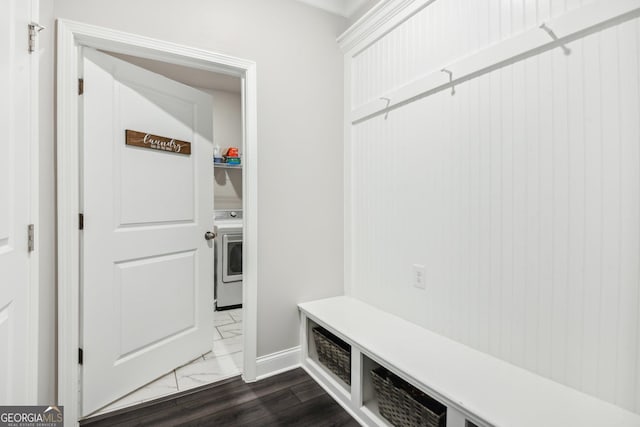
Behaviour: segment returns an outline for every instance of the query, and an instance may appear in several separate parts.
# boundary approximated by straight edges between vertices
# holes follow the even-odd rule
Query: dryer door
[[[242,281],[242,234],[224,234],[223,239],[222,276],[223,282],[227,282]]]

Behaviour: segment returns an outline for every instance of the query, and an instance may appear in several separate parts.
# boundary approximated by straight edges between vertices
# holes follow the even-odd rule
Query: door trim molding
[[[29,74],[28,78],[29,92],[28,108],[29,112],[29,183],[28,208],[29,222],[35,226],[35,243],[34,250],[28,256],[28,272],[27,321],[27,339],[29,352],[25,355],[28,372],[26,379],[27,393],[26,398],[28,402],[35,404],[43,393],[47,393],[42,388],[39,382],[39,377],[46,374],[40,366],[40,360],[48,358],[48,354],[41,354],[40,338],[42,315],[40,311],[40,246],[41,242],[40,203],[40,147],[40,89],[39,85],[40,63],[39,47],[37,43],[36,51],[29,55]],[[40,0],[30,0],[30,15],[31,22],[40,22]]]
[[[79,118],[77,84],[79,73],[79,48],[86,47],[106,50],[240,77],[242,81],[243,125],[243,212],[243,253],[243,288],[244,382],[256,381],[257,337],[257,231],[258,225],[257,162],[257,82],[255,62],[226,55],[96,26],[65,20],[57,20],[57,134],[57,202],[58,224],[58,403],[65,406],[66,425],[76,425],[80,417],[80,370],[77,359],[79,344],[80,308],[80,233],[78,227],[80,177],[79,148]]]

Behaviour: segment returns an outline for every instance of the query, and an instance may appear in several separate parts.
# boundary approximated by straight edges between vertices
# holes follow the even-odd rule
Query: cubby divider
[[[395,426],[380,414],[378,402],[371,375],[371,371],[377,368],[383,367],[393,372],[393,368],[385,365],[369,355],[364,353],[351,340],[340,337],[338,332],[302,314],[302,336],[304,366],[311,375],[330,392],[342,406],[368,425],[384,427],[393,427]],[[333,335],[345,342],[351,352],[351,379],[349,384],[320,361],[316,340],[314,338],[314,332],[316,328],[329,332],[322,335],[330,337]],[[463,423],[447,424],[447,427],[468,427]]]

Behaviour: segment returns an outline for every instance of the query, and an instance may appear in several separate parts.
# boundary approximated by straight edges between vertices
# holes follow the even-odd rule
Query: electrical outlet
[[[413,286],[416,288],[426,290],[426,280],[425,269],[424,265],[415,264],[412,266],[413,270]]]

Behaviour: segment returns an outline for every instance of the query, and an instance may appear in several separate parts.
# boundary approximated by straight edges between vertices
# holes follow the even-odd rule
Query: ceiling
[[[347,18],[351,18],[366,5],[371,6],[377,1],[375,0],[296,0],[301,2],[330,12]]]
[[[201,89],[218,90],[239,93],[241,92],[241,79],[238,77],[196,69],[170,63],[109,52],[104,52],[113,56],[133,64],[187,85]]]

